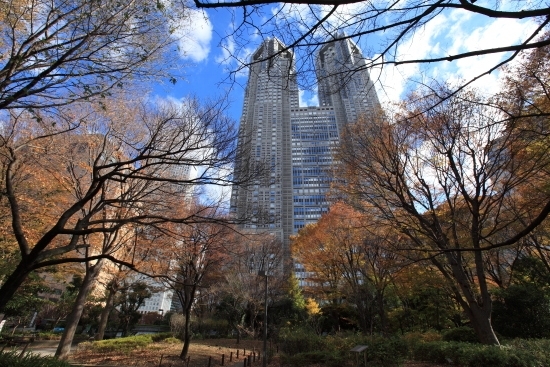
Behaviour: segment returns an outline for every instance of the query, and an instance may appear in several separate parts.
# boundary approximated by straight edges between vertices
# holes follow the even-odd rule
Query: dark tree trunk
[[[378,314],[380,318],[380,328],[383,335],[387,335],[387,325],[386,314],[384,304],[384,290],[377,290],[376,293],[376,302],[378,310]]]
[[[64,360],[67,359],[71,349],[71,345],[73,341],[76,330],[85,306],[85,302],[93,287],[93,285],[99,274],[104,261],[102,258],[95,265],[90,267],[86,273],[86,275],[80,288],[72,310],[67,319],[66,326],[55,354],[56,358]]]
[[[358,313],[359,321],[359,327],[362,333],[367,334],[369,329],[368,324],[368,308],[366,303],[368,302],[368,296],[363,292],[355,287],[353,294],[353,298],[352,302],[356,305]]]
[[[492,327],[491,319],[492,305],[491,296],[488,291],[480,252],[475,253],[477,281],[480,289],[478,294],[474,293],[474,288],[468,278],[462,265],[463,259],[461,254],[454,254],[450,252],[446,254],[452,269],[452,276],[456,282],[458,287],[453,286],[454,291],[458,302],[468,317],[472,326],[475,331],[479,341],[483,344],[492,345],[500,345],[499,341]],[[436,260],[431,259],[438,268],[443,269]],[[441,273],[445,274],[444,269]]]
[[[500,345],[499,341],[492,327],[491,318],[491,305],[484,305],[484,307],[479,307],[478,305],[474,305],[469,307],[467,313],[473,327],[479,340],[482,344],[493,345]]]
[[[0,311],[3,311],[6,305],[11,299],[16,292],[27,277],[30,272],[28,260],[22,260],[18,265],[14,271],[9,276],[0,288]]]
[[[191,340],[190,333],[190,307],[186,307],[185,314],[184,335],[184,342],[182,350],[180,357],[181,359],[185,359],[187,356],[190,344],[190,338]]]
[[[117,291],[115,284],[110,283],[108,289],[108,294],[105,306],[102,311],[100,316],[100,320],[97,333],[94,338],[96,340],[103,340],[109,316],[112,309],[113,309],[115,296]]]

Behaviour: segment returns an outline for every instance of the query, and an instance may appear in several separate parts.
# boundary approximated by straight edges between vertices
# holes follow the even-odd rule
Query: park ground
[[[206,339],[193,341],[189,351],[190,360],[189,364],[178,358],[183,344],[160,342],[151,344],[145,347],[122,352],[95,352],[84,346],[74,345],[70,357],[70,362],[76,366],[99,366],[104,367],[108,366],[125,367],[208,367],[210,359],[210,367],[221,366],[221,359],[223,354],[225,355],[224,366],[235,367],[242,366],[243,355],[261,351],[263,347],[262,340],[241,340],[238,345],[235,339]],[[37,341],[29,348],[30,352],[46,355],[54,355],[58,341]],[[274,350],[274,355],[267,367],[281,367],[282,363],[278,357],[276,344],[269,345]],[[403,367],[443,367],[437,364],[418,362],[406,362]],[[251,367],[259,367],[263,365],[260,360],[256,360]],[[229,361],[231,353],[233,353],[233,360]],[[324,367],[319,364],[311,367]],[[239,350],[239,359],[235,358]]]

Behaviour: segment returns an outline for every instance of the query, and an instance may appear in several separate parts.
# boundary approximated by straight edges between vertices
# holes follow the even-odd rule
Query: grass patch
[[[138,336],[133,336],[121,338],[103,340],[99,341],[95,341],[91,343],[81,343],[83,347],[88,348],[96,352],[114,352],[127,353],[135,349],[142,348],[154,342],[151,335],[140,335]]]
[[[171,332],[160,332],[162,333],[150,334],[150,335],[154,343],[155,342],[160,342],[165,341],[165,340],[170,338],[174,338],[174,334]]]
[[[37,336],[37,340],[60,340],[62,335],[61,333],[45,332],[39,332]]]
[[[0,366],[13,367],[70,367],[69,363],[65,361],[61,361],[52,357],[44,357],[37,354],[29,353],[24,354],[20,359],[19,355],[22,353],[19,351],[2,351],[0,354]]]

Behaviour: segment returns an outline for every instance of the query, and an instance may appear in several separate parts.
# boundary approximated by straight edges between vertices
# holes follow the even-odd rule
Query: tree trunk
[[[100,316],[100,320],[97,333],[94,337],[95,340],[103,340],[109,316],[112,309],[113,309],[116,292],[116,288],[113,284],[109,284],[108,290],[108,294],[105,306],[102,311]]]
[[[0,288],[0,312],[3,311],[5,306],[11,299],[16,292],[27,277],[30,272],[27,268],[31,265],[26,261],[22,260],[18,265],[15,270],[11,273],[3,284]]]
[[[452,269],[452,276],[457,284],[453,288],[459,303],[467,315],[475,331],[479,341],[483,344],[492,345],[500,345],[499,341],[493,330],[491,322],[492,303],[490,294],[487,289],[485,278],[483,271],[484,269],[481,260],[476,260],[477,283],[481,289],[478,295],[474,291],[475,287],[469,281],[462,263],[463,259],[461,253],[453,257],[453,253],[449,252],[446,254]],[[431,259],[434,264],[438,265],[437,260]],[[443,267],[437,266],[441,270]],[[441,273],[445,274],[444,269]],[[475,254],[476,257],[480,254]]]
[[[485,307],[480,307],[476,304],[468,308],[467,312],[468,316],[479,340],[482,344],[493,345],[500,345],[499,341],[492,327],[491,318],[491,304],[483,306]]]
[[[384,290],[377,290],[376,293],[376,302],[378,310],[378,314],[380,318],[380,328],[383,335],[387,335],[387,325],[386,314],[384,304]]]
[[[362,333],[366,335],[369,329],[368,325],[368,321],[367,310],[368,308],[366,304],[368,301],[367,296],[361,289],[357,287],[354,287],[353,296],[354,297],[352,301],[356,305],[358,313],[359,321],[359,327]]]
[[[189,332],[190,326],[190,308],[192,307],[186,307],[185,314],[184,335],[184,343],[180,357],[181,359],[185,359],[187,356],[190,344],[190,330]]]
[[[90,267],[87,272],[80,288],[71,313],[67,316],[66,326],[55,354],[58,359],[65,360],[69,355],[76,330],[85,306],[85,302],[93,287],[93,285],[99,274],[105,259],[100,259],[95,265]]]

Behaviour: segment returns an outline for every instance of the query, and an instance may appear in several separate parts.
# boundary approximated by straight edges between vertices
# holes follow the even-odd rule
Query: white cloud
[[[210,44],[212,37],[213,27],[207,14],[202,11],[188,8],[186,17],[180,19],[178,24],[173,25],[176,30],[173,35],[179,40],[178,45],[182,58],[189,59],[196,62],[200,62],[207,59],[210,49]]]
[[[207,203],[223,203],[224,206],[228,206],[231,194],[231,186],[224,186],[218,185],[209,184],[201,186],[198,190],[202,202]],[[229,166],[228,167],[216,170],[216,172],[211,172],[206,174],[215,177],[227,177],[232,174],[233,168]],[[204,173],[204,171],[199,173]]]
[[[254,50],[253,48],[244,46],[239,48],[232,35],[235,30],[233,23],[230,22],[228,34],[221,42],[220,47],[221,52],[216,56],[215,61],[219,64],[225,66],[225,71],[229,73],[237,70],[234,77],[240,78],[248,76],[248,67],[241,67],[248,62]],[[252,40],[258,39],[259,35],[255,32],[252,36],[248,45],[253,44]]]
[[[319,104],[317,90],[313,91],[313,92],[301,90],[299,90],[299,103],[300,107],[314,106],[318,106]]]
[[[271,14],[279,24],[287,27],[291,27],[290,31],[303,33],[309,31],[308,25],[314,24],[319,19],[311,12],[311,8],[315,9],[316,5],[296,4],[291,4],[281,3],[271,8]],[[264,18],[264,22],[268,21],[268,18]]]
[[[398,45],[394,52],[397,61],[446,57],[470,51],[507,45],[521,42],[536,25],[532,21],[505,19],[492,19],[458,9],[442,12]],[[415,83],[428,83],[432,80],[455,82],[469,80],[496,65],[505,58],[505,54],[490,55],[426,64],[404,64],[397,67],[390,65],[371,70],[371,79],[378,81],[377,88],[381,102],[396,101],[401,99],[406,91],[415,88]],[[305,30],[304,25],[311,25],[326,15],[333,6],[309,6],[302,4],[279,4],[269,9],[277,24],[272,24],[267,16],[263,21],[261,30],[266,34],[277,33],[277,26],[286,25],[289,33],[299,34]],[[336,12],[312,35],[312,39],[324,40],[336,30],[343,30],[350,35],[364,30],[365,23],[356,18],[363,10],[377,6],[376,1],[371,2],[361,2],[339,6]],[[363,51],[374,50],[379,52],[391,35],[391,30],[379,35],[364,37],[357,41]],[[217,60],[225,64],[230,60],[229,55],[240,54],[235,60],[248,61],[241,52],[245,50],[250,54],[253,50],[235,48],[232,39],[227,39],[223,53]],[[489,92],[495,91],[499,86],[498,71],[480,79],[474,86]],[[509,0],[504,0],[501,5],[502,9],[521,6]],[[305,105],[313,102],[312,98],[305,97],[302,93],[300,103]],[[388,14],[385,23],[396,21]],[[249,44],[257,44],[251,40],[257,38],[256,29]],[[303,70],[312,70],[308,64]],[[247,70],[243,70],[240,76],[245,76]],[[234,62],[230,68],[235,71]],[[298,64],[303,60],[295,60]]]
[[[220,64],[225,65],[231,64],[232,58],[234,54],[235,50],[235,44],[234,40],[232,36],[227,36],[221,46],[221,54],[217,56],[216,55],[215,61]]]
[[[530,31],[532,31],[534,24],[530,22],[521,22],[504,19],[499,19],[484,27],[478,28],[465,37],[463,43],[464,50],[477,50],[489,48],[500,47],[518,42]],[[500,53],[461,59],[456,62],[456,73],[457,77],[469,80],[495,66],[506,58],[505,54]],[[476,87],[488,92],[496,92],[499,87],[498,70],[491,74],[484,76],[482,80],[476,83]]]
[[[441,50],[441,46],[435,39],[442,34],[445,25],[449,23],[448,17],[441,15],[434,19],[398,47],[396,54],[396,60],[416,60],[428,57],[433,57]],[[379,98],[383,104],[390,102],[395,102],[399,100],[405,90],[410,79],[421,77],[421,69],[419,64],[405,64],[398,66],[385,66],[371,72],[372,79],[380,78],[380,83],[377,85]]]
[[[219,180],[219,182],[226,181],[233,171],[232,167],[228,165],[224,167],[214,167],[206,165],[198,165],[199,162],[207,161],[207,158],[215,154],[213,148],[208,140],[204,140],[204,137],[200,137],[200,142],[197,142],[192,151],[184,153],[186,158],[196,163],[189,167],[188,175],[187,179],[194,180],[200,177],[205,177],[210,178],[212,182]],[[209,184],[199,183],[194,185],[193,191],[203,203],[207,203],[211,204],[216,203],[228,206],[231,192],[231,186],[226,186],[219,184]],[[150,101],[164,108],[171,108],[175,107],[187,113],[193,113],[193,107],[190,106],[191,101],[186,98],[179,99],[170,96],[164,97],[155,97]],[[195,135],[185,136],[186,132],[182,133],[182,140],[190,141],[195,139]],[[200,179],[197,181],[205,181]]]
[[[421,30],[408,40],[400,45],[397,50],[397,60],[411,60],[450,56],[465,52],[513,44],[523,39],[536,26],[533,22],[504,19],[497,19],[482,26],[479,18],[461,10],[455,10],[445,15],[441,14],[430,22]],[[450,62],[442,62],[431,64],[408,64],[397,66],[384,66],[383,70],[377,69],[372,71],[371,75],[374,80],[379,74],[381,82],[377,87],[381,102],[394,102],[400,100],[407,89],[414,88],[414,82],[428,82],[433,79],[451,82],[468,81],[493,67],[503,60],[506,55],[501,53],[460,59]],[[472,85],[490,94],[499,88],[498,70],[483,77]]]

